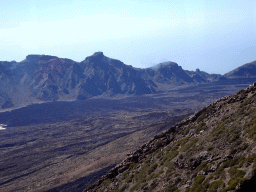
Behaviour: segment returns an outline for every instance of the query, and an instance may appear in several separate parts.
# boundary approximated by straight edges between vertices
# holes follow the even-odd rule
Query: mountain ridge
[[[12,61],[12,62],[0,61],[0,109],[15,108],[28,105],[28,104],[55,101],[83,100],[97,96],[108,97],[136,95],[151,94],[160,91],[165,91],[174,87],[208,82],[218,80],[213,78],[210,74],[205,73],[200,73],[192,72],[188,73],[184,70],[177,63],[171,62],[160,63],[157,67],[142,69],[133,67],[115,59],[108,58],[101,52],[97,52],[92,55],[87,57],[82,62],[76,62],[70,59],[47,55],[29,55],[21,62]]]

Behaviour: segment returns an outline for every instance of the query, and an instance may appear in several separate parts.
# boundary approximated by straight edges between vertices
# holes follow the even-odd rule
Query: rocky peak
[[[103,57],[104,56],[103,52],[96,52],[91,56],[98,57]]]
[[[26,59],[32,62],[37,62],[41,60],[46,61],[50,60],[51,59],[56,59],[59,57],[47,55],[42,55],[32,54],[27,56],[26,55]]]
[[[110,60],[108,57],[104,56],[103,52],[95,52],[94,54],[85,58],[84,62],[88,64],[95,64],[100,65],[109,63],[109,59]]]
[[[164,68],[173,68],[171,69],[179,68],[180,67],[181,68],[178,64],[174,62],[168,61],[167,62],[163,62],[156,65],[152,67],[151,68],[151,69],[156,70],[158,70]]]

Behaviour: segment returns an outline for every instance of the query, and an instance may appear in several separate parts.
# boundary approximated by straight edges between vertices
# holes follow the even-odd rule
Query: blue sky
[[[198,68],[210,73],[219,73],[223,74],[243,64],[256,60],[256,0],[192,0],[124,0],[120,1],[112,0],[49,0],[0,0],[0,61],[22,60],[29,54],[38,54],[53,55],[74,60],[80,61],[98,51],[103,51],[106,56],[123,61],[126,64],[136,67],[145,68],[166,61],[176,62],[185,69],[192,70]]]

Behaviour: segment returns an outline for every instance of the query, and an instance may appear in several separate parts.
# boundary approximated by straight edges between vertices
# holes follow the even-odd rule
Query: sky
[[[209,73],[224,74],[246,63],[256,61],[256,0],[250,0],[143,0],[47,0],[0,0],[0,61],[23,61],[28,54],[39,54],[52,55],[80,62],[95,52],[102,51],[108,57],[120,60],[126,64],[141,68],[150,67],[159,63],[169,61],[178,63],[183,69],[190,70],[200,69]]]

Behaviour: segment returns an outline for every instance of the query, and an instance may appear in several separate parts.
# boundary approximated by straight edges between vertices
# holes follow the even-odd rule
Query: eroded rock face
[[[85,191],[93,191],[104,190],[102,191],[114,190],[122,187],[123,191],[143,191],[147,190],[162,191],[179,189],[179,191],[201,191],[214,190],[218,191],[222,190],[227,191],[240,189],[241,191],[245,181],[253,178],[254,172],[256,165],[256,146],[253,139],[256,138],[256,133],[254,130],[254,124],[256,116],[256,82],[254,84],[232,96],[227,96],[220,99],[205,107],[194,114],[173,126],[169,129],[155,136],[154,139],[143,145],[133,153],[128,154],[127,158],[96,183],[88,187]]]

